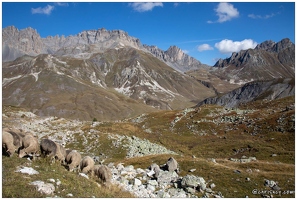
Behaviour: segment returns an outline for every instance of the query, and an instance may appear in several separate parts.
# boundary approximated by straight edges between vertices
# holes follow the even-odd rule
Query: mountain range
[[[94,118],[101,120],[116,120],[162,109],[173,110],[195,106],[206,99],[229,93],[238,88],[245,87],[244,83],[270,80],[273,79],[284,80],[293,87],[286,95],[294,95],[294,85],[292,81],[295,75],[295,45],[288,39],[284,39],[279,42],[266,41],[260,44],[254,49],[243,50],[237,53],[233,53],[230,58],[218,61],[213,67],[206,65],[186,54],[178,46],[171,46],[168,50],[164,51],[155,46],[141,44],[140,40],[130,36],[122,30],[115,30],[109,31],[103,28],[96,30],[84,31],[73,36],[49,36],[45,38],[41,38],[37,31],[31,28],[20,30],[13,26],[2,29],[2,89],[3,93],[2,102],[5,105],[19,106],[28,108],[36,114],[43,116],[51,115],[68,118],[90,120]],[[246,98],[243,94],[240,98]],[[275,87],[276,91],[280,87]]]

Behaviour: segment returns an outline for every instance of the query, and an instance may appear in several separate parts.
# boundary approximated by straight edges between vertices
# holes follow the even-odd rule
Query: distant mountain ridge
[[[266,81],[256,81],[248,83],[237,89],[232,90],[232,91],[227,93],[220,96],[212,97],[206,99],[200,102],[196,106],[198,107],[205,104],[215,104],[231,108],[237,107],[241,104],[257,100],[273,100],[295,95],[295,78],[288,78],[284,79],[277,79]]]
[[[197,68],[206,67],[210,68],[209,67],[208,65],[204,64],[192,57],[191,57],[183,52],[179,47],[175,46],[171,46],[167,49],[169,50],[164,51],[160,49],[156,46],[152,46],[144,45],[144,47],[156,57],[158,58],[173,68],[179,71],[184,72],[197,69]]]
[[[255,49],[242,50],[238,53],[234,52],[229,58],[223,60],[223,59],[218,60],[214,67],[219,69],[214,73],[222,78],[226,78],[235,82],[242,82],[246,83],[255,80],[267,80],[276,78],[280,78],[295,77],[295,46],[287,37],[279,42],[276,43],[272,41],[266,41],[258,45],[257,45]]]
[[[76,119],[90,119],[95,118],[99,120],[116,120],[158,110],[171,110],[182,109],[193,106],[202,101],[206,103],[227,102],[232,102],[223,105],[235,106],[236,102],[253,101],[248,94],[259,94],[256,92],[262,91],[274,94],[294,95],[294,90],[287,81],[283,84],[278,84],[279,80],[288,80],[295,76],[295,46],[289,39],[284,39],[280,42],[266,41],[260,44],[256,48],[233,53],[230,58],[218,61],[214,67],[207,66],[186,54],[178,46],[172,46],[164,51],[155,46],[142,45],[139,39],[129,36],[126,32],[119,30],[108,31],[104,29],[85,31],[73,36],[49,36],[45,38],[41,38],[37,31],[31,28],[19,30],[13,26],[2,29],[2,91],[3,95],[2,100],[3,105],[10,105],[24,107],[41,116],[55,116]],[[282,97],[282,95],[273,95],[268,98]],[[250,85],[244,84],[252,81]],[[271,86],[272,90],[266,90]]]
[[[173,68],[182,72],[194,69],[197,69],[202,66],[208,66],[201,64],[201,62],[186,54],[179,48],[175,46],[170,47],[167,51],[163,51],[157,48],[150,47],[147,45],[142,45],[139,39],[129,36],[127,32],[120,30],[114,30],[110,31],[103,28],[96,30],[83,31],[75,35],[66,36],[49,36],[45,38],[41,38],[36,29],[29,28],[18,30],[15,26],[10,26],[2,29],[2,53],[3,61],[10,61],[15,59],[18,57],[26,54],[34,56],[42,53],[63,56],[68,56],[87,59],[94,53],[101,53],[110,48],[114,48],[117,49],[125,47],[132,47],[144,51],[152,53],[156,57],[160,59]]]

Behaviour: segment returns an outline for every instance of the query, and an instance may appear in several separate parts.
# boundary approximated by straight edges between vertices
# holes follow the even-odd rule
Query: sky
[[[295,44],[295,2],[221,2],[193,2],[133,2],[89,2],[85,3],[79,2],[62,2],[58,3],[48,2],[2,2],[2,28],[13,25],[20,30],[29,27],[35,28],[42,38],[56,35],[63,36],[75,35],[85,30],[96,30],[102,28],[109,30],[123,30],[133,37],[140,39],[142,44],[155,45],[165,51],[171,46],[177,46],[189,55],[195,58],[204,64],[213,66],[219,58],[224,59],[230,57],[231,53],[251,48],[267,40],[278,42],[284,38],[288,38]]]

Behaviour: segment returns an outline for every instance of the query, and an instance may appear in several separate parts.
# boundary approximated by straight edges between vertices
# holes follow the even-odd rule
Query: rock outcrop
[[[223,95],[214,97],[208,98],[201,102],[197,104],[197,108],[198,107],[205,104],[214,104],[221,105],[227,107],[236,107],[242,103],[244,103],[256,100],[261,100],[265,99],[268,100],[272,100],[295,95],[295,78],[288,78],[286,79],[278,79],[267,81],[256,81],[248,83],[241,87]]]
[[[50,54],[62,56],[66,56],[80,58],[90,58],[95,53],[101,53],[110,48],[115,49],[120,49],[126,47],[130,47],[150,53],[175,69],[182,72],[196,69],[202,66],[207,67],[210,66],[204,65],[194,58],[184,53],[181,49],[176,46],[172,46],[166,51],[161,50],[154,46],[142,45],[139,39],[128,35],[127,32],[120,30],[112,30],[110,31],[103,28],[95,30],[89,30],[83,31],[75,35],[71,35],[66,37],[64,35],[60,36],[48,36],[45,38],[41,38],[37,31],[29,27],[25,29],[19,30],[13,26],[9,26],[2,30],[3,39],[2,42],[2,53],[3,61],[10,61],[26,54],[33,56],[40,54]]]
[[[156,57],[178,71],[184,72],[201,68],[201,67],[208,68],[209,68],[209,66],[201,63],[201,62],[192,57],[191,57],[183,52],[179,47],[175,46],[171,46],[167,49],[169,50],[164,51],[160,49],[156,46],[152,46],[144,45],[145,48]]]

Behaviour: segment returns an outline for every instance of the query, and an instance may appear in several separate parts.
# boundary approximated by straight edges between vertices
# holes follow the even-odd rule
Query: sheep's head
[[[20,150],[19,154],[19,158],[21,158],[27,155],[27,154],[23,149],[21,150]]]
[[[8,149],[6,152],[9,157],[12,157],[13,153],[14,152],[12,152]]]

